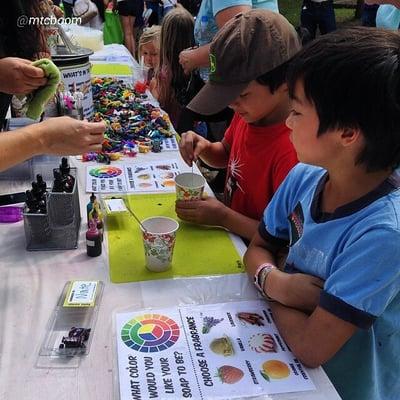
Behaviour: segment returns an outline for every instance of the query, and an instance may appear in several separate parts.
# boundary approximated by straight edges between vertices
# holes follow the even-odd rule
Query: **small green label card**
[[[95,304],[96,293],[98,284],[98,281],[72,281],[68,289],[64,302],[63,307],[93,307]]]

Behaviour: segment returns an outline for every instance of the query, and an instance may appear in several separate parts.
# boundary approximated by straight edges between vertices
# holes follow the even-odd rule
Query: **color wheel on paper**
[[[175,321],[166,316],[158,314],[146,314],[134,318],[129,321],[122,327],[121,334],[122,341],[130,348],[137,351],[148,353],[158,352],[167,349],[175,344],[179,337],[180,331],[179,327]]]
[[[119,168],[111,166],[104,166],[100,167],[97,167],[90,170],[89,173],[92,176],[98,178],[113,178],[118,176],[122,174],[122,170]]]

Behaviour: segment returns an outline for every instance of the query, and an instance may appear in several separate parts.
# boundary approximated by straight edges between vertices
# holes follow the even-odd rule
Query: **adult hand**
[[[213,197],[207,197],[201,200],[189,201],[176,201],[176,205],[175,209],[178,217],[182,220],[198,224],[217,226],[223,226],[223,222],[225,218],[225,212],[227,207],[224,204]]]
[[[179,143],[179,147],[180,153],[183,159],[187,165],[191,167],[193,162],[197,160],[202,151],[203,151],[209,147],[211,143],[206,139],[192,131],[188,131],[181,135],[181,139]]]
[[[319,303],[320,294],[324,284],[324,281],[314,276],[300,273],[290,274],[275,270],[269,274],[266,280],[264,288],[266,293],[279,302],[284,305],[304,311],[311,312],[316,308]]]
[[[35,125],[31,125],[32,129],[36,128],[38,138],[41,143],[42,149],[44,154],[66,155],[76,155],[91,151],[102,151],[102,143],[104,138],[103,134],[106,128],[105,123],[101,122],[94,123],[85,121],[76,120],[69,117],[59,117],[57,118],[51,118]]]
[[[184,73],[188,75],[192,71],[198,67],[195,60],[196,60],[196,55],[195,53],[196,49],[192,49],[190,48],[184,50],[180,52],[179,57],[179,62],[184,71]]]
[[[31,61],[20,58],[9,57],[0,59],[0,91],[9,94],[27,94],[46,84],[47,80],[42,69],[37,67],[33,66]]]

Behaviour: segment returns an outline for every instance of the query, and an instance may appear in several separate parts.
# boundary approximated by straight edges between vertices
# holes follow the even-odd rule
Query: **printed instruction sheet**
[[[222,399],[301,391],[316,390],[306,369],[293,355],[278,332],[273,322],[268,304],[263,301],[246,301],[209,305],[192,306],[128,313],[118,313],[116,319],[120,396],[120,400],[145,399],[180,399],[184,398],[205,399]]]

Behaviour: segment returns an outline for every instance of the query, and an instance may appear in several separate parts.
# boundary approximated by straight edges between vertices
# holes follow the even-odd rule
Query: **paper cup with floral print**
[[[183,173],[176,176],[175,179],[176,194],[177,200],[183,200],[187,201],[194,200],[201,200],[204,189],[205,183],[205,179],[202,175],[196,174],[190,172],[188,173]]]
[[[179,227],[178,222],[171,218],[158,216],[145,219],[142,222],[143,229],[141,226],[143,240],[146,263],[147,268],[151,271],[156,272],[163,272],[170,268],[172,260],[175,241],[176,237],[176,233]]]

